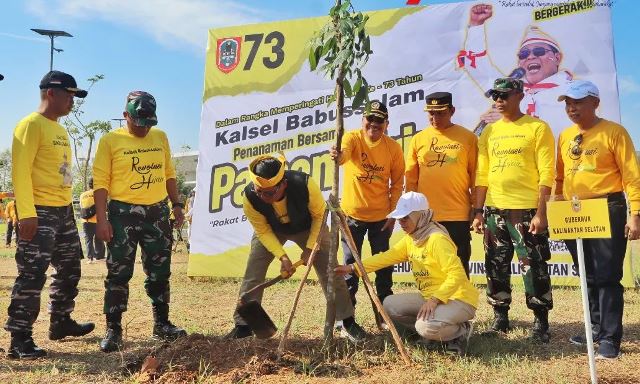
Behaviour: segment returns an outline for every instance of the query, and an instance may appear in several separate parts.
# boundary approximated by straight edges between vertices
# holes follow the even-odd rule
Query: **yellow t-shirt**
[[[367,139],[361,130],[345,133],[342,145],[342,163],[344,167],[344,180],[341,206],[346,214],[361,221],[374,222],[383,220],[395,207],[403,189],[404,167],[404,160],[401,146],[394,140],[383,134],[381,139],[374,143]]]
[[[94,193],[93,190],[87,190],[80,195],[79,199],[80,207],[85,209],[95,205],[94,197]],[[83,222],[96,223],[97,223],[97,221],[96,214],[88,219],[82,219]]]
[[[558,151],[556,185],[556,194],[562,194],[568,199],[576,195],[581,198],[589,198],[600,197],[610,193],[625,191],[632,211],[640,211],[640,171],[633,143],[628,133],[623,126],[608,120],[602,119],[599,123],[584,132],[582,143],[579,147],[583,152],[577,156],[571,153],[571,149],[575,146],[574,138],[581,132],[577,125],[572,125],[561,133],[558,140]]]
[[[286,253],[272,229],[265,216],[264,216],[254,208],[245,194],[243,200],[243,209],[258,238],[265,248],[277,258],[283,257]],[[326,204],[319,187],[313,179],[309,177],[307,185],[309,196],[308,208],[312,219],[310,231],[306,246],[306,248],[313,249],[323,223],[322,220]],[[287,199],[286,194],[283,199],[272,204],[274,210],[280,222],[284,224],[290,222],[287,210]]]
[[[17,207],[17,212],[21,218],[37,217],[34,205],[59,207],[71,204],[72,168],[71,148],[66,130],[56,121],[51,120],[34,111],[19,122],[14,131],[12,147],[12,179]]]
[[[484,186],[488,187],[485,205],[503,209],[527,209],[538,208],[539,186],[552,187],[554,178],[554,138],[550,127],[543,121],[529,115],[525,115],[514,122],[507,122],[501,119],[487,126],[482,133],[478,142],[478,163],[475,186]]]
[[[444,130],[440,131],[431,126],[415,135],[411,140],[406,165],[406,192],[413,191],[423,193],[427,198],[430,206],[434,211],[434,221],[464,221],[469,220],[471,208],[471,191],[473,187],[475,177],[477,157],[477,137],[467,129],[458,125],[454,125]]]
[[[172,162],[169,144],[165,133],[157,128],[151,128],[144,139],[130,134],[125,126],[105,134],[99,142],[93,166],[94,184],[94,190],[106,189],[111,199],[133,204],[146,205],[157,203],[167,197],[166,181],[176,177],[174,166]]]
[[[479,296],[478,291],[466,276],[463,266],[456,252],[456,247],[452,241],[446,234],[437,233],[430,236],[422,246],[417,247],[410,236],[406,235],[389,250],[375,255],[364,260],[363,264],[367,273],[406,261],[410,261],[413,274],[418,288],[425,299],[435,297],[444,303],[456,299],[471,305],[477,309]]]

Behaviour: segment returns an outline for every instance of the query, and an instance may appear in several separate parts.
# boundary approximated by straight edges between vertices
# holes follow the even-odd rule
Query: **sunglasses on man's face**
[[[259,190],[254,187],[253,189],[256,194],[260,197],[265,198],[273,198],[279,191],[282,185],[282,182],[279,182],[273,189],[269,190],[265,190],[261,189]]]
[[[518,58],[521,60],[527,59],[530,55],[532,52],[535,57],[540,57],[544,56],[547,52],[552,52],[552,50],[544,48],[545,47],[536,47],[532,49],[525,48],[521,49],[518,54]]]
[[[511,94],[510,92],[493,92],[491,96],[494,101],[497,101],[498,99],[503,100],[507,100]]]
[[[574,138],[571,144],[571,148],[570,149],[571,154],[575,156],[579,156],[581,155],[583,151],[582,150],[581,145],[583,141],[583,134],[581,133],[574,137]]]

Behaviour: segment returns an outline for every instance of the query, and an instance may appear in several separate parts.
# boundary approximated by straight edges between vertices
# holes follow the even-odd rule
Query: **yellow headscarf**
[[[249,170],[250,178],[254,185],[260,188],[270,188],[275,186],[283,179],[286,166],[286,159],[283,153],[279,153],[277,157],[272,155],[263,155],[259,156],[252,161],[249,166]],[[280,161],[281,165],[279,170],[276,175],[269,179],[263,178],[259,176],[254,173],[254,169],[257,163],[265,159],[269,159],[272,158]]]

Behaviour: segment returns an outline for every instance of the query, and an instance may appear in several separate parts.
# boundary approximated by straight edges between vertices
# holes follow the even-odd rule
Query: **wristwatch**
[[[175,207],[179,207],[183,209],[184,209],[184,204],[180,202],[175,202],[177,203],[172,203],[172,207],[175,208]]]

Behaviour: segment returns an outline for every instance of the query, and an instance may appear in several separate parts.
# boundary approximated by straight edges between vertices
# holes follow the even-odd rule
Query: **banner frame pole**
[[[593,341],[592,326],[590,318],[587,290],[586,274],[585,267],[584,256],[583,239],[579,237],[576,241],[580,282],[582,301],[585,330],[589,362],[590,376],[592,384],[597,384],[597,375],[595,361],[594,345]]]

